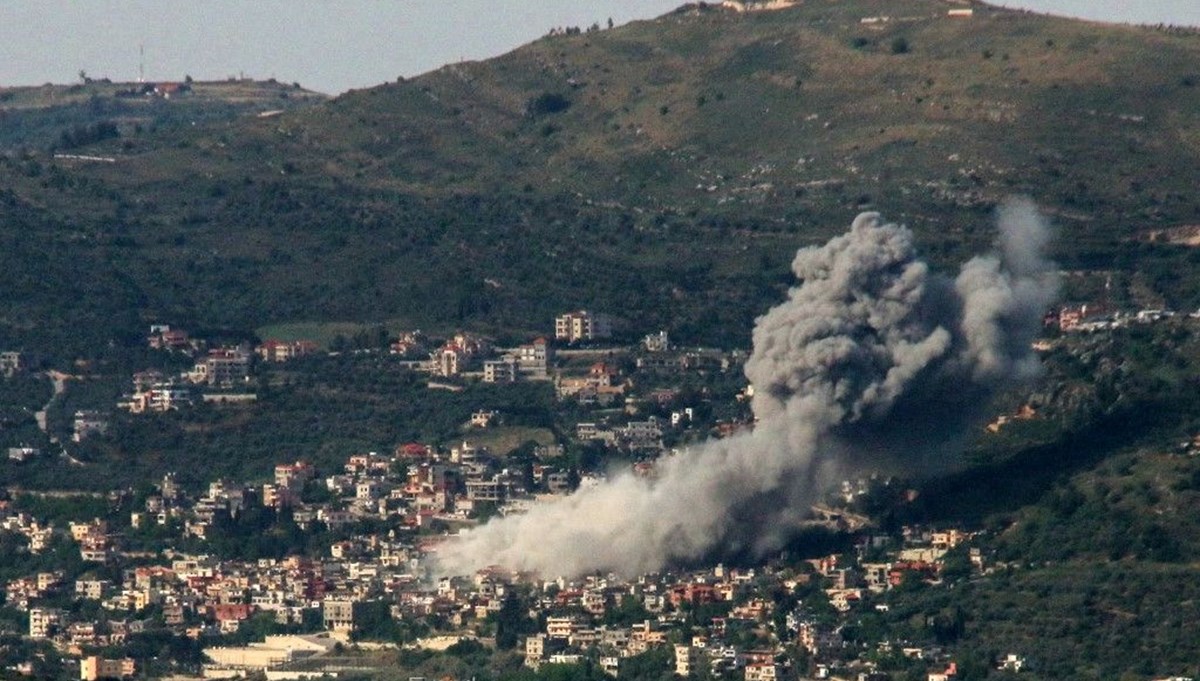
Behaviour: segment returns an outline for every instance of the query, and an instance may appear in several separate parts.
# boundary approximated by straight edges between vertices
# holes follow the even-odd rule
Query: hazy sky
[[[145,75],[148,80],[182,79],[185,73],[199,79],[218,79],[243,74],[257,78],[273,77],[330,93],[415,75],[459,59],[479,59],[501,54],[546,33],[551,27],[625,21],[658,16],[683,3],[679,0],[271,0],[0,0],[0,86],[73,82],[81,69],[91,77],[133,81],[138,76],[140,44],[145,47]],[[1200,0],[1003,0],[998,4],[1108,21],[1200,25]]]

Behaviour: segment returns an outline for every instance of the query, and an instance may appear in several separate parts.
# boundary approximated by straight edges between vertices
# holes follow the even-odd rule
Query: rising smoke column
[[[1038,364],[1030,348],[1042,313],[1057,293],[1057,279],[1043,254],[1050,230],[1028,200],[1010,200],[998,210],[1000,236],[995,253],[973,258],[954,279],[934,273],[918,256],[908,228],[884,222],[877,212],[858,215],[848,232],[822,246],[800,249],[791,267],[800,283],[789,291],[786,301],[757,319],[745,372],[755,390],[752,407],[757,423],[751,432],[703,444],[687,454],[660,459],[654,481],[622,472],[609,481],[537,507],[526,514],[495,520],[446,543],[437,557],[439,571],[456,575],[492,564],[554,576],[573,576],[596,570],[633,574],[655,571],[675,561],[691,561],[714,551],[760,553],[778,548],[821,491],[838,476],[863,468],[917,474],[954,466],[958,445],[986,398],[994,389],[1035,376]]]

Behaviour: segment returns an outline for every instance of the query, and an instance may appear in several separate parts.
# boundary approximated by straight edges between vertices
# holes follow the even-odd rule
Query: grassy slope
[[[1066,236],[1060,256],[1070,269],[1117,270],[1117,287],[1190,307],[1200,294],[1176,281],[1136,281],[1134,261],[1147,255],[1119,241],[1143,228],[1193,221],[1199,209],[1187,173],[1200,153],[1200,89],[1191,84],[1200,38],[1149,29],[1105,26],[978,7],[972,20],[949,20],[944,1],[813,3],[784,11],[739,15],[718,11],[673,14],[610,31],[545,38],[491,61],[452,65],[414,80],[352,92],[322,105],[267,119],[220,123],[105,143],[94,150],[121,157],[115,165],[13,161],[1,170],[9,189],[0,202],[0,222],[14,241],[33,233],[70,255],[71,270],[88,272],[114,310],[86,323],[108,333],[151,318],[252,328],[275,322],[404,319],[415,323],[537,329],[560,308],[585,305],[619,311],[707,342],[742,342],[752,316],[776,300],[790,251],[840,230],[859,209],[877,208],[914,225],[935,262],[953,263],[990,242],[988,206],[1004,194],[1027,191],[1057,216]],[[527,102],[549,91],[572,101],[565,112],[529,116]],[[1182,249],[1166,249],[1163,270],[1177,269]],[[861,17],[887,13],[893,20],[879,26],[860,24]],[[31,337],[10,326],[0,332],[19,341]],[[897,38],[908,41],[908,53],[892,54]],[[35,317],[51,306],[30,302]]]

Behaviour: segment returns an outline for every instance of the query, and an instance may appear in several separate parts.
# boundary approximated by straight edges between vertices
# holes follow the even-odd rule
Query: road
[[[73,376],[53,370],[46,372],[46,376],[51,379],[53,386],[53,391],[51,396],[42,409],[35,413],[35,419],[40,430],[44,432],[48,433],[47,415],[48,411],[58,397],[65,391],[66,381]],[[58,442],[57,437],[51,436],[50,440],[53,444]]]

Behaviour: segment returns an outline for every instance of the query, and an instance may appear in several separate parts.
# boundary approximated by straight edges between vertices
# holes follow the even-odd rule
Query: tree
[[[572,103],[566,97],[560,94],[551,92],[544,92],[532,98],[526,104],[526,111],[528,115],[532,117],[563,112],[569,108]]]
[[[506,594],[500,610],[496,617],[496,647],[501,650],[508,650],[516,647],[520,635],[532,633],[536,624],[527,616],[524,606],[514,590],[510,588]]]
[[[891,43],[891,52],[894,54],[907,54],[910,50],[910,45],[906,38],[902,37],[896,37]]]

